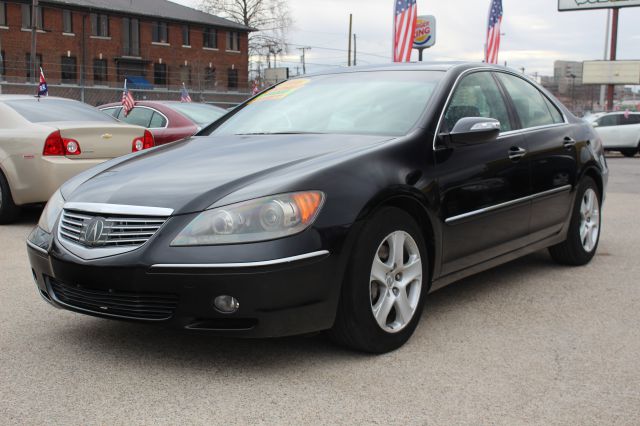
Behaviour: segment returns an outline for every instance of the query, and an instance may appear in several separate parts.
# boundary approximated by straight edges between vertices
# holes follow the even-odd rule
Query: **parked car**
[[[0,225],[16,220],[20,206],[46,202],[62,183],[81,172],[105,161],[125,154],[149,148],[154,146],[153,135],[142,127],[124,124],[94,108],[83,103],[67,99],[48,97],[37,99],[32,96],[10,95],[0,95]]]
[[[126,123],[138,125],[148,128],[152,132],[157,145],[173,142],[193,135],[228,112],[224,109],[203,103],[185,103],[174,101],[138,101],[132,111],[126,117],[123,111],[122,106],[118,103],[107,104],[99,107],[103,111]]]
[[[272,337],[327,330],[336,341],[360,350],[379,354],[404,345],[417,326],[427,294],[452,282],[546,247],[557,262],[572,265],[586,265],[596,253],[608,171],[601,144],[592,127],[574,116],[544,89],[510,69],[482,64],[408,64],[336,71],[287,81],[250,100],[191,139],[112,161],[66,183],[51,199],[27,245],[39,293],[54,306],[99,317],[165,324],[229,336]]]
[[[640,113],[634,112],[629,113],[621,112],[613,112],[596,117],[590,121],[595,128],[602,140],[605,150],[618,151],[627,157],[633,157],[640,151]]]

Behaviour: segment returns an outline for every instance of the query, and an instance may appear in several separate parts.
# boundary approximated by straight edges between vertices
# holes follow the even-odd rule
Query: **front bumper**
[[[318,241],[317,235],[302,235],[283,240],[246,245],[247,256],[260,252],[270,258],[265,263],[257,260],[237,262],[185,264],[183,260],[177,264],[165,261],[172,256],[165,255],[162,262],[154,254],[153,245],[122,255],[91,261],[85,261],[76,257],[54,240],[52,247],[47,253],[28,244],[28,252],[37,289],[43,298],[55,307],[99,317],[162,324],[183,329],[206,331],[222,335],[242,337],[275,337],[308,333],[328,329],[333,325],[338,302],[344,267],[341,253],[346,253],[347,229],[335,228],[325,240],[326,247],[314,247],[301,256],[288,256],[273,258],[270,254],[282,252],[276,248],[307,246],[310,241]],[[239,301],[239,310],[232,314],[224,314],[214,309],[213,300],[219,295],[231,295]],[[221,248],[200,247],[200,252],[215,251]]]

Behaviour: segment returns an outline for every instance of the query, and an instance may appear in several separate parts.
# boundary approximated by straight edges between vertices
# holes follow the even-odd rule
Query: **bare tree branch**
[[[289,29],[293,22],[291,16],[287,0],[201,0],[199,7],[203,11],[214,14],[255,29],[249,36],[249,56],[265,56],[287,51],[287,44],[286,37]]]

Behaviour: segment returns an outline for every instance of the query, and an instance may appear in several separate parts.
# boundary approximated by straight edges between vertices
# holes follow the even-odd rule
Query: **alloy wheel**
[[[385,237],[374,255],[369,284],[371,309],[377,323],[387,333],[397,333],[407,326],[413,317],[419,304],[422,287],[423,271],[420,253],[417,243],[409,234],[403,231],[396,231]]]
[[[581,217],[580,228],[580,240],[585,251],[590,253],[596,246],[599,238],[600,222],[600,211],[598,198],[596,193],[592,188],[588,188],[583,195],[580,210]]]

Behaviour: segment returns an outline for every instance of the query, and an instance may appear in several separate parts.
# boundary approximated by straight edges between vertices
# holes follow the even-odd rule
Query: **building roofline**
[[[246,32],[252,32],[257,30],[244,25],[221,17],[167,0],[140,0],[136,1],[124,0],[40,0],[40,4],[61,9],[66,7],[78,10],[101,11],[122,15],[126,15],[184,23],[198,24],[204,26],[221,27]],[[152,3],[154,7],[147,7]]]

